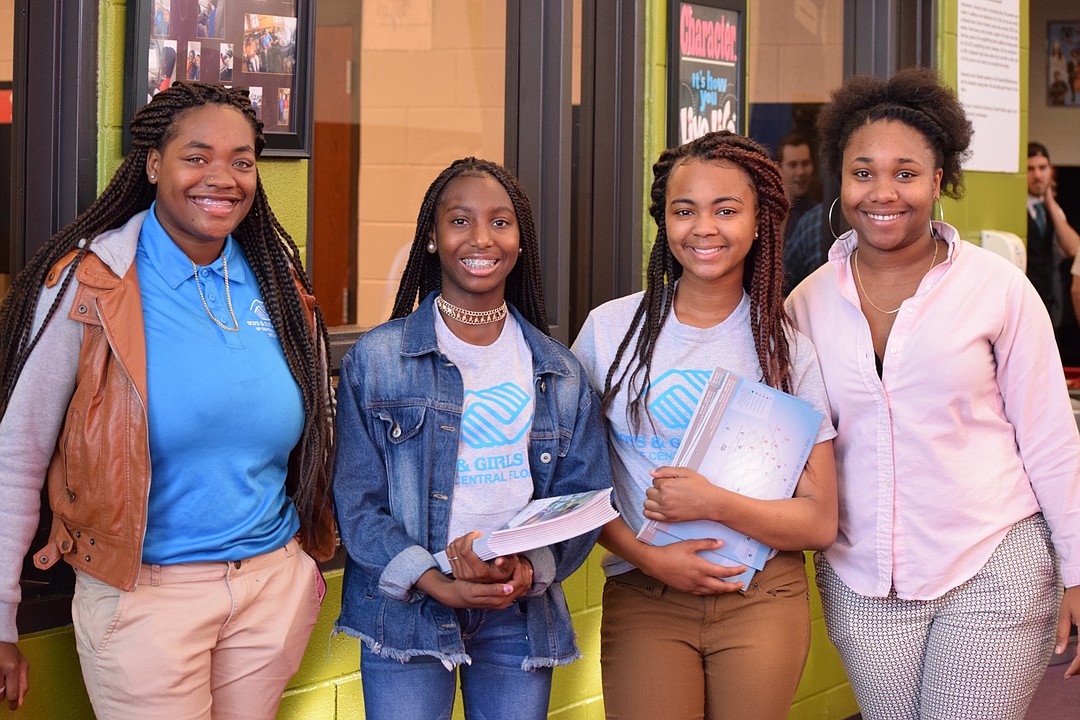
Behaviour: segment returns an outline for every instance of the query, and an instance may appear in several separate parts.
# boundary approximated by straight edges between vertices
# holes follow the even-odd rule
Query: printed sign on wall
[[[723,130],[745,133],[745,2],[720,0],[715,2],[672,2],[671,9],[669,43],[669,127],[668,138],[671,145],[683,144],[712,131]]]

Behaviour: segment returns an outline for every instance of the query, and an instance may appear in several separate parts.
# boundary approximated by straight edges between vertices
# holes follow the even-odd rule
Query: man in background
[[[785,232],[785,240],[789,237],[800,217],[821,199],[814,191],[814,167],[809,141],[796,133],[791,133],[783,138],[778,145],[776,154],[786,195],[791,204],[791,208]]]
[[[1075,281],[1071,272],[1080,244],[1080,234],[1070,226],[1063,210],[1056,200],[1053,169],[1048,150],[1042,143],[1032,142],[1028,144],[1027,173],[1027,274],[1046,306],[1054,326],[1063,362],[1067,365],[1080,365],[1080,327],[1074,307],[1079,305],[1073,298],[1080,298],[1080,287],[1073,289]]]
[[[787,197],[792,206],[784,231],[784,262],[785,276],[784,291],[788,292],[819,265],[816,236],[801,238],[802,242],[793,244],[793,235],[802,217],[820,204],[820,193],[815,179],[811,148],[808,140],[797,133],[790,133],[780,140],[776,149],[776,156]],[[812,223],[814,231],[821,223]],[[818,209],[811,214],[817,218]]]

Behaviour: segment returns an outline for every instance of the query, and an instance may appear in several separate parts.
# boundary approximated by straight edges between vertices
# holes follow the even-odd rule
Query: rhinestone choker
[[[503,319],[507,314],[507,305],[505,301],[498,307],[490,310],[480,311],[467,310],[454,305],[445,300],[440,293],[435,299],[435,303],[442,314],[465,325],[482,325],[494,323]]]

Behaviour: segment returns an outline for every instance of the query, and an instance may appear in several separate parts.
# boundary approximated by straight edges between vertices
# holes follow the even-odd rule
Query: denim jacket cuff
[[[420,596],[412,589],[419,578],[428,570],[432,568],[438,568],[438,563],[430,553],[420,545],[413,545],[402,551],[389,562],[381,574],[379,580],[379,588],[380,592],[392,599],[400,601],[411,601],[416,599]]]
[[[528,559],[533,569],[533,580],[532,585],[526,594],[527,597],[534,597],[542,595],[555,579],[556,569],[554,557],[549,547],[545,546],[524,552],[522,555]]]

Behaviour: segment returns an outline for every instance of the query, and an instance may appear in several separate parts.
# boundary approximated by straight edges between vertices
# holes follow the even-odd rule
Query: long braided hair
[[[756,194],[758,236],[752,244],[745,261],[742,284],[750,299],[750,324],[763,381],[770,386],[790,392],[790,358],[786,328],[792,324],[784,309],[782,255],[783,224],[790,207],[778,169],[765,148],[748,138],[726,131],[709,133],[684,145],[665,150],[653,167],[650,213],[657,225],[657,235],[648,261],[645,293],[606,375],[601,411],[606,411],[625,384],[631,400],[626,406],[630,427],[640,427],[642,406],[647,404],[651,381],[652,359],[658,337],[672,307],[676,283],[684,269],[670,250],[666,233],[666,193],[668,179],[675,168],[691,160],[696,160],[738,167],[745,171]],[[634,348],[628,366],[618,374],[620,363],[632,343]]]
[[[454,179],[464,176],[491,176],[504,187],[512,203],[518,222],[521,254],[506,281],[505,299],[517,308],[526,320],[546,334],[550,334],[543,292],[537,236],[530,203],[517,178],[502,165],[473,157],[467,157],[455,161],[440,173],[428,188],[417,217],[416,230],[405,269],[400,282],[390,319],[405,317],[411,313],[420,299],[441,288],[440,258],[426,249],[437,220],[437,213],[446,188]]]
[[[5,412],[20,374],[33,349],[58,308],[78,267],[98,235],[123,225],[136,214],[149,208],[156,196],[156,187],[146,179],[146,162],[150,149],[162,150],[176,132],[176,123],[191,109],[211,104],[229,106],[239,111],[252,126],[257,157],[266,145],[261,123],[255,115],[247,90],[180,80],[156,95],[131,120],[132,147],[104,191],[90,206],[39,250],[16,278],[0,315],[0,416]],[[316,332],[312,332],[295,279],[310,293],[311,283],[305,273],[297,246],[275,217],[269,205],[261,180],[257,180],[255,196],[250,210],[233,233],[253,269],[261,293],[291,371],[301,389],[305,415],[303,434],[291,460],[296,468],[293,497],[301,517],[302,536],[310,553],[325,556],[333,552],[332,524],[328,520],[330,513],[329,468],[332,437],[332,399],[328,365],[329,339],[321,314],[316,307]],[[48,271],[74,249],[78,251],[39,329],[33,334],[33,319]]]

